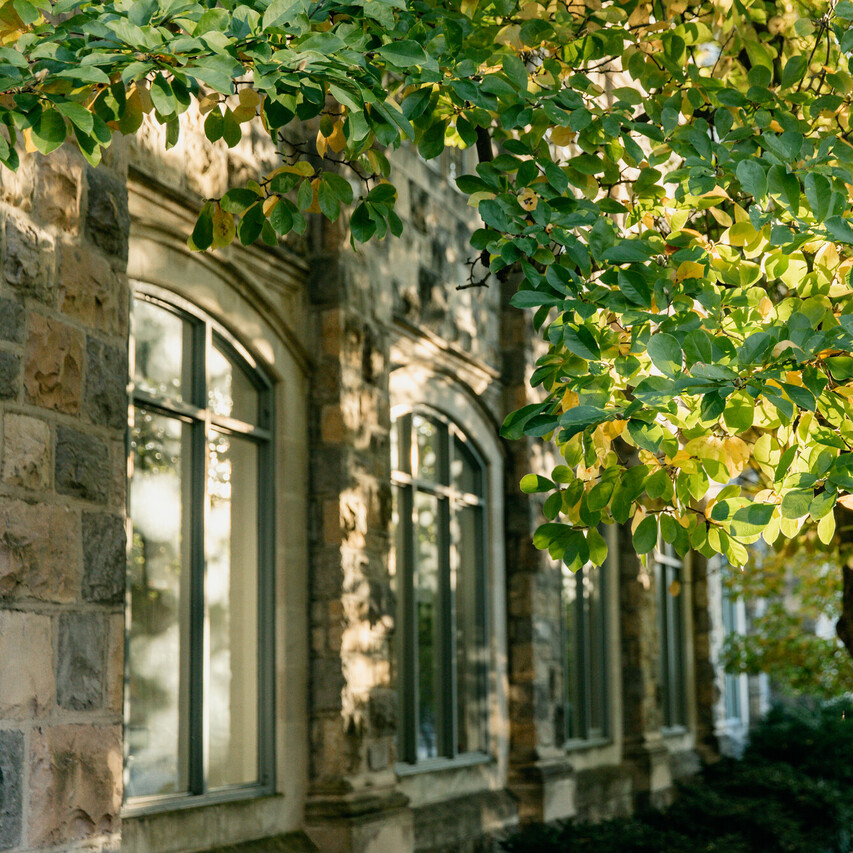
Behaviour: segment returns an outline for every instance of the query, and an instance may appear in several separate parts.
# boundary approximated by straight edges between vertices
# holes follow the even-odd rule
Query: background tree
[[[353,243],[401,233],[386,151],[410,140],[428,160],[449,145],[476,146],[482,162],[458,183],[484,220],[471,242],[491,273],[518,267],[523,279],[514,304],[535,310],[535,325],[549,346],[532,379],[543,400],[508,417],[503,434],[542,436],[554,442],[566,461],[548,477],[530,475],[521,487],[548,494],[536,544],[574,568],[606,557],[600,523],[631,523],[636,551],[646,554],[662,538],[682,554],[691,548],[744,565],[751,542],[794,537],[808,524],[824,544],[835,537],[835,504],[848,504],[853,486],[853,339],[850,105],[853,2],[829,0],[567,0],[252,0],[245,2],[11,0],[0,10],[0,161],[15,169],[19,136],[29,152],[49,153],[70,135],[93,164],[115,131],[134,133],[147,113],[166,126],[167,146],[178,140],[182,114],[196,102],[209,139],[237,145],[245,122],[257,116],[282,150],[282,166],[203,205],[191,241],[198,250],[303,231],[306,211],[318,211],[334,221],[348,205]],[[852,652],[853,572],[847,569],[841,635]],[[288,127],[314,118],[320,129],[309,148],[289,142]],[[358,198],[342,167],[359,177]]]

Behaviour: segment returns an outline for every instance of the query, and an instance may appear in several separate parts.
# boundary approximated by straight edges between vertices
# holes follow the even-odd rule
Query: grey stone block
[[[21,843],[22,819],[22,785],[24,750],[23,732],[12,730],[0,730],[0,849],[4,850],[16,847]]]
[[[126,538],[124,522],[120,517],[103,513],[84,513],[82,517],[82,532],[84,563],[82,593],[84,600],[111,603],[120,603],[124,597],[125,587],[126,555]]]
[[[128,242],[130,223],[126,187],[116,176],[102,169],[89,169],[87,174],[88,192],[88,200],[85,223],[87,237],[107,254],[126,260],[128,256]]]
[[[6,253],[3,264],[3,273],[6,282],[22,294],[48,304],[53,303],[55,295],[51,286],[50,278],[53,250],[50,239],[42,232],[41,236],[31,225],[16,222],[13,218],[6,221]]]
[[[103,701],[104,654],[107,636],[105,619],[99,614],[95,613],[63,614],[60,618],[60,625],[56,669],[57,701],[60,707],[73,710],[88,710],[102,707]]]
[[[0,399],[9,399],[17,396],[20,383],[20,356],[8,352],[0,351]]]
[[[105,504],[109,493],[110,470],[109,453],[106,443],[97,437],[85,434],[66,427],[58,427],[57,434],[55,456],[55,477],[56,489],[58,493],[77,497]]]
[[[0,340],[18,343],[23,342],[25,328],[24,311],[23,306],[18,302],[12,299],[0,298]]]
[[[99,425],[120,429],[124,429],[127,419],[127,354],[122,350],[90,337],[87,341],[87,373],[85,393],[85,407],[92,421]]]

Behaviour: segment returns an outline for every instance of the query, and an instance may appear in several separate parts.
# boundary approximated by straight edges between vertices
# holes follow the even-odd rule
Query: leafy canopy
[[[535,311],[535,325],[549,346],[532,378],[543,399],[511,415],[502,428],[507,437],[546,437],[566,460],[547,477],[530,475],[521,488],[548,495],[535,543],[574,568],[607,554],[599,524],[631,521],[636,549],[647,553],[661,538],[683,554],[691,547],[742,566],[751,542],[795,536],[808,521],[824,544],[834,537],[834,505],[853,492],[853,257],[851,120],[853,3],[797,0],[317,0],[252,0],[245,2],[14,0],[0,6],[0,161],[17,168],[16,139],[45,155],[72,136],[90,162],[97,163],[114,130],[133,134],[147,113],[166,127],[167,146],[181,134],[180,115],[197,102],[208,139],[236,146],[246,122],[257,116],[284,153],[281,167],[204,204],[190,242],[199,250],[303,231],[306,211],[335,219],[348,206],[353,243],[402,231],[386,151],[409,141],[429,160],[449,145],[479,148],[477,172],[457,181],[483,219],[471,242],[493,273],[518,268],[524,278],[513,303]],[[318,132],[308,148],[288,141],[286,129],[314,120]]]

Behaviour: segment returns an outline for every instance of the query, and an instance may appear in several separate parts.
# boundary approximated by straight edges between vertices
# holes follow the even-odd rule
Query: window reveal
[[[133,406],[130,431],[131,471],[129,504],[133,530],[128,576],[129,614],[127,650],[126,798],[135,800],[196,795],[270,784],[269,766],[271,675],[270,469],[271,451],[270,387],[223,330],[186,308],[140,293],[133,310]]]
[[[416,413],[401,416],[393,426],[393,473],[396,546],[394,580],[398,601],[398,679],[401,700],[400,759],[409,762],[487,751],[489,649],[486,625],[486,581],[484,519],[484,472],[482,463],[458,427],[436,416]]]

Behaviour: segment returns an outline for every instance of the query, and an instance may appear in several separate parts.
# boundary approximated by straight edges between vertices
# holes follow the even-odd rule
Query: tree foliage
[[[769,675],[775,688],[790,696],[830,699],[853,692],[853,661],[837,637],[827,634],[823,620],[834,622],[841,616],[841,577],[838,571],[839,555],[833,551],[826,553],[814,548],[814,532],[796,547],[753,554],[749,572],[724,570],[723,582],[730,596],[747,604],[763,603],[752,615],[746,633],[734,632],[727,637],[722,657],[726,669],[731,672],[752,674],[765,673]]]
[[[853,492],[853,256],[851,123],[853,4],[847,0],[510,0],[118,0],[11,0],[0,9],[0,161],[15,169],[20,145],[46,154],[72,136],[90,162],[97,163],[113,132],[134,133],[147,113],[166,127],[167,146],[181,134],[181,115],[195,102],[204,115],[206,137],[235,146],[246,122],[258,116],[283,154],[279,168],[204,204],[191,239],[197,249],[264,240],[305,229],[307,211],[337,219],[345,207],[354,244],[402,231],[386,152],[409,141],[428,160],[448,146],[478,147],[477,173],[457,179],[484,221],[471,242],[493,274],[517,268],[523,280],[512,302],[535,313],[535,325],[549,346],[532,378],[543,399],[511,415],[502,428],[507,437],[546,437],[566,460],[547,477],[526,477],[522,489],[548,494],[535,543],[572,567],[605,559],[600,523],[631,523],[637,551],[648,552],[662,538],[680,552],[723,553],[734,566],[745,563],[750,542],[795,536],[809,522],[825,544],[834,537],[834,506]],[[311,119],[319,128],[308,150],[289,139],[289,129]]]

